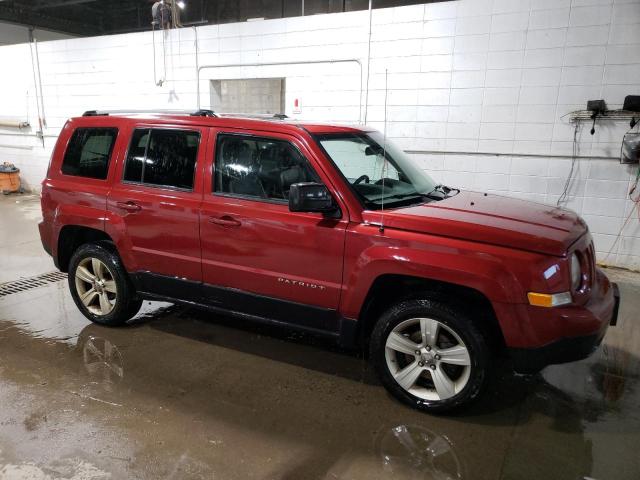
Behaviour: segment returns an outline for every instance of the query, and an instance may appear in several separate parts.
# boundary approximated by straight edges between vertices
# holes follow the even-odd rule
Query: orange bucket
[[[4,193],[19,192],[21,185],[19,173],[19,169],[12,166],[13,165],[9,166],[5,165],[0,165],[0,192]]]

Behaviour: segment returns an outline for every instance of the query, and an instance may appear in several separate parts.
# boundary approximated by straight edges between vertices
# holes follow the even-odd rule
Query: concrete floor
[[[619,326],[610,329],[603,347],[587,361],[549,368],[533,378],[501,372],[478,405],[455,416],[438,417],[416,412],[394,401],[377,382],[364,361],[314,339],[218,317],[208,312],[150,302],[130,327],[111,330],[91,324],[76,310],[64,280],[0,298],[0,479],[194,479],[476,479],[640,479],[640,330],[636,325],[640,308],[640,275],[609,269],[608,275],[619,283],[623,299]],[[51,259],[42,251],[37,232],[39,206],[37,197],[13,196],[0,198],[0,283],[53,270]]]

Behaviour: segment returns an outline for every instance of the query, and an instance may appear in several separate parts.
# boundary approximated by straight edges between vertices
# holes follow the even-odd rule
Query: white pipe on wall
[[[12,145],[6,144],[0,144],[0,148],[6,148],[24,150],[33,150],[33,146]]]
[[[20,129],[29,127],[30,125],[27,121],[23,121],[22,121],[0,120],[0,127],[5,128],[16,128]]]
[[[364,111],[364,124],[368,123],[367,122],[368,111],[369,89],[370,70],[371,50],[372,26],[372,0],[369,0],[369,22],[367,54],[367,68],[365,92]]]

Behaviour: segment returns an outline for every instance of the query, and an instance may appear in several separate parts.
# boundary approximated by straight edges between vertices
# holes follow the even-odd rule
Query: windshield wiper
[[[400,203],[403,203],[400,201],[407,199],[411,197],[415,199],[420,199],[421,203],[424,201],[425,195],[418,192],[411,193],[390,195],[373,199],[367,199],[365,200],[367,204],[377,208],[381,206],[382,202],[384,205],[395,206]]]
[[[412,193],[396,194],[387,196],[384,198],[391,198],[402,199],[410,197],[421,197],[425,196],[424,194],[417,192],[410,192]]]

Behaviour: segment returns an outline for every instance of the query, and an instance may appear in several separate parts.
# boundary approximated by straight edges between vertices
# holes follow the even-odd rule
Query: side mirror
[[[290,185],[289,198],[289,210],[293,212],[317,212],[326,213],[335,211],[337,208],[328,190],[324,185],[311,182],[306,183],[298,183]]]

